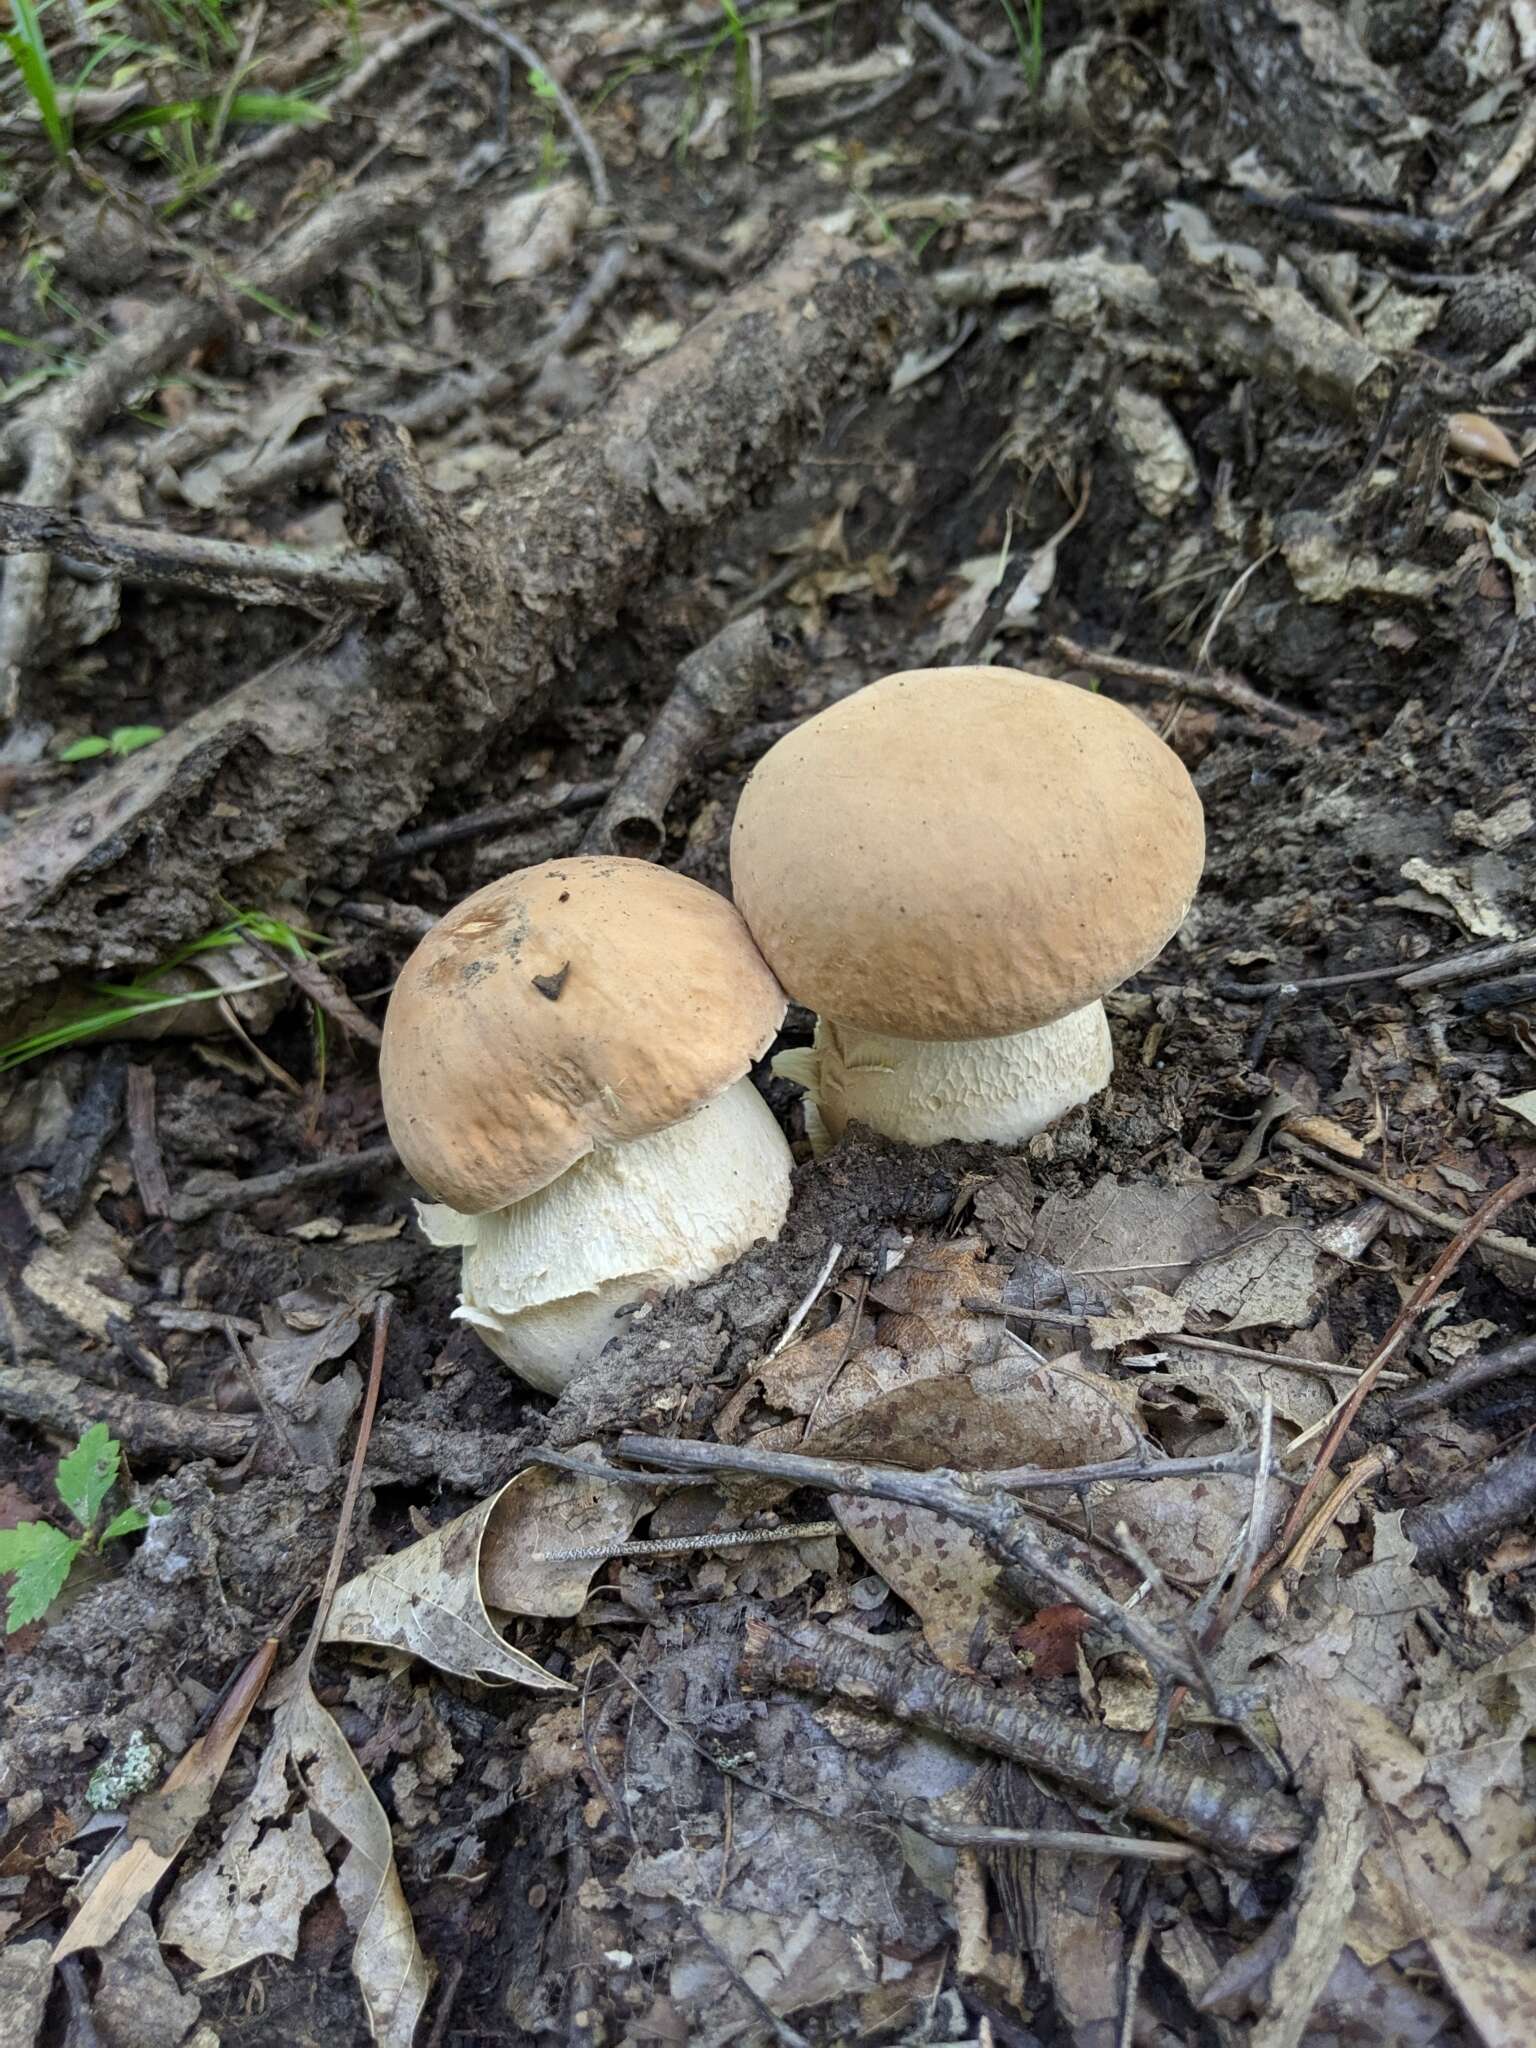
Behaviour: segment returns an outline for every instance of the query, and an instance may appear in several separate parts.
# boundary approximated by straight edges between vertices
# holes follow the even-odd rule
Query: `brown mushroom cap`
[[[1182,763],[1133,712],[1091,691],[1001,667],[920,670],[890,676],[840,701],[779,741],[760,761],[742,794],[730,846],[733,893],[763,953],[791,996],[841,1023],[920,1041],[1009,1035],[1054,1021],[1101,996],[1155,957],[1185,918],[1204,860],[1203,809]]]
[[[711,889],[635,859],[578,858],[553,861],[503,877],[462,901],[422,940],[398,979],[385,1020],[380,1067],[385,1112],[393,1142],[413,1177],[435,1197],[470,1215],[500,1209],[543,1188],[591,1150],[659,1132],[722,1094],[773,1041],[786,1002],[734,907]]]

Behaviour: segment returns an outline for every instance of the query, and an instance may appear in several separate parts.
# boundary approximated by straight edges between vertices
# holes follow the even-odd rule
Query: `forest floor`
[[[1536,1182],[1536,17],[1526,0],[1070,4],[935,4],[531,7],[74,4],[22,9],[0,93],[2,380],[0,883],[8,953],[0,1096],[0,1558],[48,1542],[0,1647],[0,2044],[617,2043],[1527,2044],[1534,2039]],[[425,1243],[383,1127],[374,1047],[393,976],[433,918],[489,878],[581,847],[693,650],[759,607],[775,635],[775,670],[618,844],[724,890],[733,803],[753,762],[791,724],[888,671],[984,660],[1074,679],[1132,704],[1190,767],[1210,834],[1202,893],[1166,954],[1111,998],[1113,1087],[1017,1153],[850,1142],[812,1161],[794,1088],[758,1074],[801,1162],[783,1239],[643,1319],[557,1402],[520,1387],[452,1314],[455,1261]],[[140,1800],[91,1901],[114,1923],[53,1962],[116,1809],[182,1758],[181,1778]],[[82,1548],[45,1612],[67,1508],[96,1530],[125,1507],[144,1528]],[[650,473],[604,482],[596,458],[644,400]],[[790,313],[806,277],[847,347],[801,354]],[[324,1643],[303,1643],[339,1530],[345,1578]],[[679,1539],[800,1524],[800,1540],[678,1550]],[[671,1550],[542,1563],[545,1551],[635,1539]],[[937,1460],[1013,1489],[926,1483]]]

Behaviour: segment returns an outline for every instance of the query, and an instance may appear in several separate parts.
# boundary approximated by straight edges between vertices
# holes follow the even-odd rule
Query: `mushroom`
[[[791,996],[818,1012],[813,1048],[781,1055],[774,1069],[808,1089],[807,1130],[821,1151],[854,1120],[894,1139],[925,1145],[951,1138],[1008,1143],[1024,1140],[1108,1084],[1114,1062],[1102,997],[1155,956],[1185,919],[1205,856],[1202,805],[1179,758],[1131,711],[1089,690],[1000,667],[973,667],[897,673],[841,700],[776,742],[745,784],[730,844],[733,894],[761,950]]]
[[[527,1382],[557,1392],[617,1334],[619,1315],[649,1291],[708,1279],[760,1238],[776,1236],[787,1212],[792,1158],[776,1121],[746,1074],[774,1038],[787,1005],[732,904],[702,885],[642,861],[571,857],[500,878],[459,904],[422,940],[398,979],[386,1016],[380,1066],[386,1122],[403,1163],[436,1203],[419,1209],[432,1242],[463,1248],[460,1316]]]

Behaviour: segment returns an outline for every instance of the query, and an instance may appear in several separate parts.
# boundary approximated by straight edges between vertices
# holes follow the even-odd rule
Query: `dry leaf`
[[[187,1750],[159,1789],[133,1802],[122,1833],[92,1868],[82,1890],[83,1904],[53,1953],[55,1962],[84,1947],[101,1947],[110,1941],[136,1906],[150,1896],[208,1810],[232,1751],[270,1674],[279,1643],[271,1637],[255,1653],[223,1701],[212,1724]]]
[[[492,285],[532,278],[567,260],[573,252],[576,237],[586,220],[590,205],[587,187],[578,179],[563,179],[541,189],[515,194],[488,210],[483,221],[481,243],[487,278]]]
[[[1452,415],[1447,422],[1447,447],[1458,456],[1518,470],[1521,460],[1500,426],[1480,414],[1466,412]]]
[[[292,1673],[288,1696],[279,1707],[249,1800],[236,1814],[211,1865],[181,1880],[167,1908],[167,1923],[192,1934],[205,1977],[219,1975],[250,1959],[249,1938],[286,1939],[296,1896],[314,1873],[314,1839],[307,1805],[341,1836],[347,1848],[334,1880],[336,1896],[354,1938],[352,1965],[364,2001],[373,2040],[382,2048],[410,2048],[433,1975],[420,1949],[395,1866],[389,1823],[350,1747],[331,1716],[316,1701],[303,1666]],[[265,1912],[263,1892],[276,1873],[282,1884],[285,1911]],[[229,1915],[222,1933],[210,1904],[222,1889]],[[280,1844],[257,1859],[252,1846],[258,1838]]]
[[[941,1663],[954,1670],[971,1669],[988,1643],[1005,1637],[1017,1619],[1017,1607],[997,1590],[1002,1568],[978,1537],[949,1518],[910,1505],[837,1495],[828,1503],[855,1548],[922,1622],[925,1639]]]
[[[540,1564],[533,1561],[540,1550],[583,1547],[625,1538],[648,1504],[644,1491],[531,1466],[518,1474],[499,1492],[410,1547],[380,1561],[339,1588],[328,1619],[325,1640],[359,1642],[407,1652],[450,1674],[485,1681],[512,1681],[545,1691],[570,1689],[502,1639],[486,1610],[569,1617],[582,1607],[597,1563]]]
[[[1450,1929],[1431,1935],[1428,1944],[1447,1984],[1486,2048],[1528,2048],[1536,2038],[1536,1962],[1529,1956],[1511,1955],[1506,1948],[1462,1930]]]
[[[176,1885],[161,1919],[160,1938],[167,1945],[179,1948],[199,1969],[204,1981],[271,1953],[291,1960],[296,1955],[301,1917],[308,1903],[331,1884],[332,1874],[306,1812],[299,1812],[286,1826],[267,1830],[249,1801],[242,1806],[226,1832],[219,1854]]]
[[[1476,937],[1509,941],[1521,936],[1518,926],[1511,921],[1496,901],[1485,866],[1487,855],[1460,868],[1437,867],[1417,856],[1401,864],[1400,875],[1430,896],[1447,902],[1467,931]]]
[[[1276,1218],[1266,1220],[1249,1235],[1205,1261],[1179,1284],[1176,1298],[1184,1309],[1219,1318],[1222,1331],[1234,1331],[1269,1325],[1292,1330],[1311,1321],[1320,1299],[1319,1266],[1323,1255],[1313,1236],[1298,1225]]]

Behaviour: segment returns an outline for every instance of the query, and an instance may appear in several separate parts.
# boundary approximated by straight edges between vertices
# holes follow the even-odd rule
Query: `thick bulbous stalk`
[[[1106,1086],[1113,1071],[1113,1053],[1103,1003],[1096,1001],[1049,1024],[1013,1035],[961,1041],[916,1041],[858,1029],[819,1016],[813,1046],[778,1055],[773,1071],[807,1089],[807,1132],[818,1156],[832,1147],[852,1121],[897,1141],[926,1147],[949,1139],[1010,1144],[1028,1139]]]
[[[760,1239],[776,1238],[788,1211],[792,1157],[777,1122],[749,1080],[743,1079],[695,1114],[654,1135],[590,1154],[528,1199],[498,1211],[470,1217],[443,1205],[419,1204],[422,1227],[435,1244],[463,1247],[461,1303],[454,1315],[472,1324],[492,1351],[532,1386],[557,1393],[627,1325],[623,1312],[649,1292],[698,1283],[715,1275]]]

